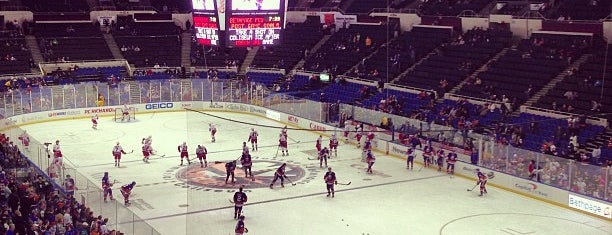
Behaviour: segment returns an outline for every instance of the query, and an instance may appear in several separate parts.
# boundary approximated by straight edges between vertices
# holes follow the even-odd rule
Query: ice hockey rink
[[[464,235],[587,234],[591,235],[612,234],[612,223],[493,187],[488,187],[488,194],[481,198],[476,191],[467,192],[476,182],[459,177],[454,177],[429,169],[418,170],[421,166],[416,164],[414,170],[407,170],[401,158],[378,153],[373,174],[365,174],[366,164],[360,161],[360,152],[355,145],[341,143],[337,155],[327,163],[336,173],[339,183],[351,185],[336,185],[335,198],[327,198],[323,178],[326,168],[320,168],[318,160],[308,160],[315,157],[314,142],[319,134],[311,131],[288,130],[290,156],[277,155],[278,129],[254,126],[249,124],[283,127],[283,123],[246,114],[222,112],[208,112],[228,120],[193,112],[180,112],[139,114],[133,122],[117,123],[109,117],[102,117],[97,130],[92,129],[89,119],[80,119],[41,123],[22,126],[32,137],[42,142],[61,141],[65,165],[77,170],[99,186],[103,172],[109,172],[110,178],[117,181],[114,190],[115,197],[120,200],[119,185],[134,181],[138,183],[133,192],[132,204],[129,209],[163,235],[198,234],[234,234],[233,204],[229,202],[239,185],[244,185],[249,199],[244,209],[245,224],[251,234],[280,235],[324,234],[417,235]],[[212,162],[236,160],[240,155],[242,142],[247,140],[250,130],[253,126],[259,133],[259,150],[253,152],[255,181],[245,180],[240,166],[236,170],[237,184],[225,184],[225,165]],[[190,165],[181,166],[176,147],[186,141],[191,155],[199,143],[208,149],[208,167],[201,169],[195,158]],[[153,139],[153,148],[158,152],[147,165],[141,159],[141,139],[150,135]],[[286,162],[288,166],[287,174],[295,186],[286,180],[283,189],[278,181],[273,189],[268,188],[276,168]],[[134,152],[123,156],[121,168],[115,168],[111,151],[116,142],[120,142],[125,150]],[[151,233],[130,228],[133,223],[120,220],[109,227],[138,234]],[[217,141],[212,144],[207,125],[212,122],[218,126]],[[104,214],[104,207],[124,207],[121,203],[100,203],[99,207]],[[77,187],[83,187],[84,182],[77,182]],[[324,135],[324,144],[328,143],[328,137]]]

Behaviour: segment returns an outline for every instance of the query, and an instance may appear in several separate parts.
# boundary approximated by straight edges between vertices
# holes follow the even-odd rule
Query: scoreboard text
[[[228,22],[228,28],[229,46],[239,46],[241,47],[250,46],[273,45],[278,43],[280,39],[280,34],[282,27],[281,17],[277,15],[278,16],[230,16]]]
[[[203,45],[219,45],[219,28],[216,16],[208,16],[194,15],[193,18],[194,22],[194,26],[196,30],[196,37],[199,43]]]

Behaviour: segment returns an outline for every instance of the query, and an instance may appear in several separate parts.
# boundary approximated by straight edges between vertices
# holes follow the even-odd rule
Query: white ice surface
[[[478,197],[476,192],[467,192],[475,183],[459,177],[453,178],[429,169],[417,170],[418,164],[413,171],[406,170],[404,160],[378,153],[373,175],[365,174],[365,164],[360,161],[360,151],[353,145],[341,143],[338,156],[329,161],[341,183],[353,182],[350,186],[336,185],[336,198],[326,198],[323,180],[324,168],[319,168],[318,161],[306,159],[313,156],[314,142],[318,134],[307,131],[289,130],[290,157],[275,156],[279,129],[255,127],[259,133],[259,151],[253,153],[256,181],[245,180],[241,167],[236,170],[238,184],[226,186],[220,179],[224,176],[223,165],[211,162],[234,160],[239,156],[242,142],[247,140],[251,126],[191,112],[137,114],[137,121],[129,123],[116,123],[109,118],[101,118],[98,130],[93,130],[88,119],[83,119],[28,125],[23,127],[31,135],[42,142],[61,141],[66,165],[75,168],[98,186],[102,173],[106,171],[121,184],[136,181],[138,186],[134,189],[133,205],[128,208],[164,235],[199,234],[232,234],[236,222],[233,218],[233,207],[229,201],[238,185],[245,183],[249,200],[244,210],[249,234],[284,235],[322,234],[391,235],[399,234],[433,235],[437,234],[452,235],[494,234],[507,235],[538,234],[586,234],[591,235],[612,234],[612,225],[606,221],[494,188],[489,188],[486,197]],[[198,144],[204,144],[208,150],[209,167],[203,169],[193,162],[186,181],[216,182],[219,188],[190,186],[176,177],[189,167],[179,167],[177,145],[187,142],[191,154]],[[283,161],[302,169],[301,179],[294,171],[289,171],[289,177],[298,185],[294,186],[287,182],[282,189],[277,181],[274,189],[267,188],[274,170]],[[210,112],[216,115],[249,123],[282,127],[278,122],[249,115]],[[159,153],[147,164],[141,161],[140,140],[150,134],[153,138],[153,148]],[[110,227],[118,227],[127,234],[149,234],[138,226],[132,226],[125,214],[120,212],[116,215],[122,219]],[[126,151],[135,151],[123,157],[121,169],[113,167],[112,148],[118,140]],[[218,130],[216,143],[211,143],[208,128],[209,122],[215,122]],[[109,206],[125,210],[122,204],[100,203],[91,207],[107,211]],[[122,197],[115,185],[115,197]]]

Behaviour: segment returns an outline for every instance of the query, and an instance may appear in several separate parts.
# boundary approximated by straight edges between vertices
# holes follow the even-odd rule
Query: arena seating
[[[387,3],[390,1],[386,0],[354,0],[350,6],[346,9],[346,12],[351,13],[368,13],[374,8],[387,8]]]
[[[597,21],[607,17],[611,13],[610,9],[612,2],[607,0],[568,0],[560,3],[559,9],[557,14],[552,15],[552,18],[555,19],[562,16],[567,20],[569,19],[574,20],[595,20]]]
[[[117,44],[120,48],[124,56],[131,64],[135,64],[138,67],[152,67],[158,65],[163,67],[170,66],[180,66],[181,62],[181,40],[178,28],[173,22],[147,23],[135,23],[129,22],[123,30],[119,30],[113,33]]]
[[[534,34],[531,39],[522,40],[516,49],[509,50],[505,55],[489,65],[488,70],[478,74],[478,78],[482,80],[482,85],[468,86],[464,86],[459,92],[459,94],[486,99],[501,100],[503,96],[509,97],[510,100],[517,99],[518,103],[522,103],[528,99],[534,92],[539,90],[553,78],[559,74],[574,60],[578,58],[588,49],[589,45],[584,44],[585,36],[544,34]]]
[[[311,48],[323,37],[322,24],[319,22],[308,22],[304,23],[291,23],[287,25],[281,45],[261,47],[257,53],[251,65],[252,67],[275,68],[290,70],[304,57],[304,51]]]
[[[191,61],[192,66],[219,67],[240,67],[241,64],[248,52],[247,48],[240,47],[228,48],[223,48],[216,46],[204,46],[200,45],[194,40],[192,40]]]
[[[85,12],[90,10],[90,6],[88,4],[87,0],[81,0],[59,1],[51,1],[29,0],[21,0],[22,5],[30,9],[35,12]]]
[[[451,88],[455,86],[463,80],[469,75],[484,64],[509,43],[511,36],[511,32],[485,31],[478,29],[474,29],[467,32],[460,37],[453,40],[452,42],[443,44],[440,48],[436,50],[436,54],[421,63],[405,76],[399,79],[397,83],[399,84],[428,89],[434,89],[441,93],[447,92]],[[442,85],[440,84],[443,79],[448,84]],[[442,38],[445,34],[439,34]]]
[[[370,57],[365,64],[365,69],[361,65],[358,71],[349,71],[349,75],[377,81],[389,73],[389,78],[394,78],[430,52],[436,47],[449,39],[451,32],[449,29],[430,28],[422,27],[414,27],[411,31],[403,33],[397,39],[392,41],[386,48],[382,48]],[[389,69],[386,68],[389,64]]]
[[[420,13],[426,15],[436,15],[451,16],[455,16],[459,15],[462,11],[467,10],[471,10],[475,12],[478,12],[483,9],[486,5],[490,3],[490,0],[474,0],[472,1],[428,1],[423,3],[420,7]]]
[[[308,71],[315,71],[320,72],[325,70],[335,74],[342,74],[358,63],[369,54],[373,52],[381,45],[385,43],[390,36],[391,32],[387,32],[387,28],[395,28],[385,25],[350,25],[350,28],[341,28],[315,53],[307,59],[304,69]],[[366,46],[366,41],[371,41],[371,45]]]
[[[603,83],[602,76],[606,67],[606,74],[612,74],[612,54],[605,66],[606,54],[612,53],[612,47],[606,53],[606,47],[593,48],[596,52],[590,60],[583,63],[578,71],[565,79],[554,88],[549,91],[547,95],[541,98],[535,106],[542,108],[568,112],[567,107],[571,106],[574,113],[591,115],[601,113],[612,113],[612,100],[605,97],[601,97],[602,91],[606,92],[612,88],[612,83]],[[578,94],[576,98],[571,100],[564,96],[567,91],[574,91]],[[594,107],[594,102],[598,103]]]
[[[4,37],[4,36],[0,38],[0,74],[26,73],[30,72],[30,61],[32,57],[30,51],[26,48],[25,40],[23,36],[16,36]]]
[[[100,29],[91,23],[35,23],[35,34],[39,42],[39,46],[46,61],[69,61],[90,60],[113,59],[112,54],[101,34]]]

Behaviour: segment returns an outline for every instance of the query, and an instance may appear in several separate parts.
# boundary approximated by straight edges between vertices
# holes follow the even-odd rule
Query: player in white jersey
[[[319,152],[322,150],[322,135],[320,135],[316,140],[315,147],[318,153]]]
[[[339,143],[337,138],[336,135],[337,134],[332,134],[331,139],[330,137],[329,144],[330,156],[331,158],[331,153],[333,152],[335,157],[337,157],[337,148]]]
[[[154,155],[155,153],[152,147],[152,137],[151,135],[147,136],[149,137],[143,138],[142,137],[141,144],[146,145],[150,148],[150,155]]]
[[[148,163],[149,163],[149,159],[152,154],[153,150],[150,144],[144,143],[142,147],[143,161],[143,162]]]
[[[252,147],[252,151],[256,151],[258,150],[257,145],[258,135],[257,131],[254,130],[254,128],[251,128],[251,131],[249,135],[249,142],[251,142]]]
[[[96,114],[94,114],[91,119],[92,125],[92,129],[97,129],[98,121],[98,115]]]
[[[287,147],[288,146],[287,142],[287,138],[286,135],[280,134],[279,139],[279,148],[280,148],[282,152],[282,156],[285,156],[286,153],[287,157],[289,155]]]
[[[242,147],[242,155],[244,155],[249,153],[249,149],[246,142],[243,142]]]
[[[129,108],[128,109],[127,105],[124,105],[122,109],[122,121],[123,121],[127,118],[128,121],[130,121]]]
[[[209,123],[209,130],[211,134],[212,143],[216,141],[215,137],[216,131],[217,133],[216,125],[213,123]]]
[[[182,144],[178,146],[178,151],[180,152],[181,164],[180,164],[182,167],[183,163],[183,159],[186,158],[189,166],[191,163],[189,157],[188,150],[188,146],[187,148],[186,142],[183,142]]]
[[[53,164],[55,164],[59,166],[61,166],[63,165],[63,161],[62,160],[63,156],[61,152],[60,145],[60,141],[58,140],[56,140],[56,142],[54,146],[53,147],[53,155],[54,157]]]
[[[344,132],[343,134],[345,143],[347,143],[349,139],[350,128],[349,121],[345,121]]]
[[[289,137],[287,135],[287,126],[286,125],[282,128],[281,133],[285,138]]]
[[[26,151],[29,151],[29,146],[30,140],[29,136],[25,130],[18,138],[20,140]]]
[[[120,145],[120,144],[118,141],[115,146],[113,148],[112,152],[115,162],[115,167],[120,167],[120,162],[122,154],[126,154],[126,153]]]

